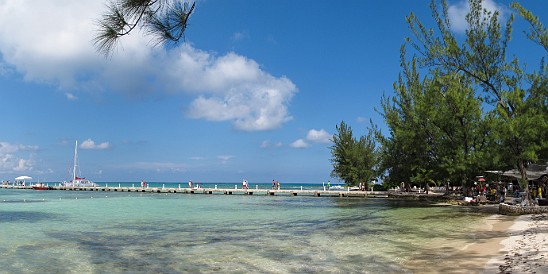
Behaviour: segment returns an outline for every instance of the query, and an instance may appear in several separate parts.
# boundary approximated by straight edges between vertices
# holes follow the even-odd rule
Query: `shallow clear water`
[[[354,273],[406,272],[406,262],[424,256],[448,257],[455,248],[447,247],[448,254],[432,254],[431,245],[433,240],[441,243],[445,239],[474,238],[468,231],[485,216],[462,207],[434,206],[412,202],[401,202],[376,199],[299,197],[285,196],[179,194],[16,190],[0,188],[0,273],[96,273],[145,272],[172,273],[189,272],[216,273],[314,273],[321,272]]]

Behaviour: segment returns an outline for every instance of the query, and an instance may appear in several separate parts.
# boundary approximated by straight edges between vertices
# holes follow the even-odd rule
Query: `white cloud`
[[[308,148],[309,146],[309,145],[306,141],[302,139],[299,139],[289,145],[292,146],[290,147],[302,149],[304,148]]]
[[[66,93],[65,94],[66,98],[69,100],[75,100],[79,99],[72,93],[68,92]]]
[[[121,92],[131,96],[141,96],[156,92],[168,94],[184,93],[192,98],[186,113],[189,117],[214,121],[229,121],[238,129],[248,131],[276,129],[291,119],[287,106],[298,89],[286,76],[276,77],[263,70],[255,61],[232,52],[220,56],[194,48],[188,44],[169,50],[151,46],[150,39],[137,31],[123,38],[117,50],[110,59],[105,59],[97,53],[91,42],[96,29],[95,22],[105,10],[104,1],[84,1],[62,0],[41,1],[25,0],[2,0],[0,7],[0,67],[12,67],[28,81],[52,83],[64,91],[71,90],[66,96],[70,100],[77,98],[77,92]]]
[[[290,144],[290,147],[295,148],[301,149],[310,147],[310,145],[307,141],[315,143],[319,143],[323,144],[330,143],[331,141],[331,137],[333,136],[323,129],[318,130],[314,129],[310,129],[307,134],[306,139],[299,139]]]
[[[26,80],[40,82],[51,82],[63,87],[73,86],[76,81],[76,74],[83,74],[86,66],[94,66],[98,64],[92,59],[96,59],[89,35],[93,33],[93,27],[92,18],[100,12],[103,4],[99,1],[76,1],[66,0],[48,1],[16,0],[5,0],[0,3],[0,50],[4,62],[14,66],[17,71],[21,72]]]
[[[456,32],[464,33],[468,26],[465,18],[470,9],[469,0],[461,0],[461,1],[449,6],[448,9],[448,14],[451,25],[451,29]],[[498,4],[492,0],[483,0],[482,3],[483,8],[489,11],[494,13],[495,11],[499,11],[499,19],[503,19],[507,9],[503,6]]]
[[[276,78],[261,70],[256,62],[241,56],[231,53],[219,58],[204,57],[205,53],[199,53],[188,46],[182,46],[185,56],[179,59],[186,60],[192,56],[202,56],[197,60],[190,61],[173,68],[173,73],[180,75],[192,75],[192,77],[181,77],[182,81],[187,81],[181,85],[201,92],[197,99],[193,101],[188,110],[188,114],[190,117],[215,121],[231,121],[236,128],[247,131],[276,129],[291,118],[287,109],[287,105],[296,91],[296,86],[286,77]]]
[[[22,172],[20,171],[27,171],[33,168],[29,166],[28,160],[23,159],[19,159],[17,164],[18,165],[13,168],[14,171]]]
[[[16,144],[16,145],[5,142],[0,142],[0,154],[17,153],[15,152],[24,151],[34,151],[38,150],[39,147],[35,145],[30,145]]]
[[[247,31],[240,31],[242,32],[237,32],[233,33],[232,37],[232,41],[236,42],[239,41],[246,39],[249,37],[249,33],[248,35]]]
[[[104,142],[99,144],[95,144],[94,140],[88,139],[81,143],[80,148],[85,149],[94,149],[101,150],[108,149],[110,146],[109,142]]]
[[[220,155],[216,157],[218,158],[217,159],[221,160],[221,163],[225,164],[226,163],[230,160],[234,158],[234,156],[230,155]]]
[[[311,129],[308,133],[306,139],[309,141],[317,143],[330,143],[331,141],[331,137],[333,136],[323,129],[319,130]]]
[[[33,153],[38,150],[38,146],[33,145],[11,144],[7,142],[0,142],[0,173],[6,173],[28,171],[33,170],[34,161],[33,158]],[[27,155],[21,155],[23,154],[29,154]]]
[[[5,64],[0,62],[0,76],[5,76],[7,77],[11,72],[12,74],[12,70]]]

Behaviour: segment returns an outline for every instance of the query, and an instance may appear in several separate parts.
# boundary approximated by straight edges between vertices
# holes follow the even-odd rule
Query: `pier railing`
[[[152,193],[170,193],[193,194],[203,194],[212,195],[216,194],[233,195],[255,195],[274,196],[278,195],[293,196],[337,197],[381,197],[385,198],[388,197],[388,193],[384,191],[368,191],[332,190],[319,190],[279,189],[246,189],[208,188],[192,188],[170,187],[108,187],[104,186],[90,187],[55,186],[49,186],[48,190],[73,191],[108,192],[129,192]],[[32,190],[33,186],[22,186],[0,185],[0,188],[13,189],[28,189]]]

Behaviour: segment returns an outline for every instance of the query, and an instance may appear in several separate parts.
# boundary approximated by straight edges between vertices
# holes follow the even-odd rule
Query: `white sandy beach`
[[[412,273],[536,273],[548,273],[548,214],[524,215],[518,217],[495,214],[485,218],[483,223],[478,224],[470,234],[470,239],[454,238],[442,242],[436,241],[429,252],[429,256],[425,258],[418,258],[408,263],[409,269]],[[486,207],[481,210],[491,210],[495,207]]]
[[[524,215],[517,217],[513,225],[507,230],[510,236],[501,242],[503,246],[502,250],[505,255],[494,258],[489,261],[486,266],[485,273],[548,273],[548,214],[539,214],[535,215]]]

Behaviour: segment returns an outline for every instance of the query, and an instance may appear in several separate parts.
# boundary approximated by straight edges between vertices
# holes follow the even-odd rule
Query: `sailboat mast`
[[[73,184],[76,180],[76,176],[77,172],[76,174],[77,164],[77,149],[78,143],[76,139],[75,151],[74,154],[74,159],[73,176]]]

